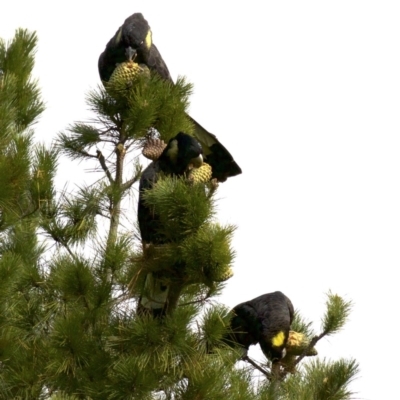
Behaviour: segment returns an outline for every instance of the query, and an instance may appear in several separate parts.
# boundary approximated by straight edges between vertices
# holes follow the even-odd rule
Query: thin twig
[[[250,358],[246,355],[242,357],[243,362],[244,361],[246,361],[249,363],[254,367],[264,374],[270,381],[271,379],[271,373],[268,371],[264,369],[256,363]]]
[[[51,235],[51,236],[56,243],[60,243],[67,251],[73,259],[77,262],[79,261],[78,257],[74,254],[66,242],[62,238]]]
[[[322,332],[320,335],[316,336],[311,340],[309,344],[303,351],[299,357],[297,357],[293,364],[293,366],[296,366],[307,354],[316,344],[319,340],[323,338],[327,333],[328,332]]]
[[[125,300],[132,299],[132,296],[128,294],[125,293],[113,299],[112,300],[112,304],[115,305],[119,304],[125,301]]]
[[[183,303],[178,304],[179,307],[198,303],[202,303],[207,302],[210,297],[211,296],[207,294],[206,296],[200,299]]]
[[[101,135],[106,135],[106,134],[111,132],[115,132],[116,130],[114,125],[109,125],[109,128],[102,130],[100,132]],[[106,140],[102,139],[102,141],[107,141],[115,144],[115,142],[114,141]]]
[[[105,159],[101,151],[97,149],[96,154],[97,152],[97,157],[99,161],[101,166],[107,177],[111,183],[114,183],[114,179],[113,179],[111,174],[106,164]]]
[[[121,189],[124,191],[128,189],[136,182],[140,179],[141,173],[141,169],[139,169],[134,176],[134,177],[127,181],[123,184],[121,185]]]
[[[97,158],[97,156],[93,154],[91,154],[84,150],[80,150],[72,149],[75,151],[80,154],[85,156],[86,157],[93,158]]]

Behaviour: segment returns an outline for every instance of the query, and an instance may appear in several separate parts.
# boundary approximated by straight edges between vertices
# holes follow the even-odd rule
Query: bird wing
[[[241,174],[242,170],[235,161],[227,149],[220,143],[215,135],[209,132],[204,128],[195,120],[187,114],[187,116],[193,124],[194,128],[194,135],[202,146],[206,162],[211,165],[213,174],[212,178],[216,178],[220,182],[224,182],[228,178]]]
[[[139,185],[138,216],[138,222],[142,240],[143,242],[150,243],[150,242],[157,243],[160,241],[159,235],[157,233],[157,226],[159,225],[159,221],[158,217],[154,214],[150,208],[145,205],[143,197],[143,191],[146,190],[151,189],[156,182],[157,182],[159,170],[159,161],[153,161],[143,172],[140,181]]]
[[[242,303],[233,308],[233,316],[231,320],[230,325],[232,332],[230,339],[234,342],[248,349],[250,345],[255,344],[259,341],[260,333],[260,322],[257,316],[256,310],[252,306],[247,303]]]
[[[167,66],[160,54],[157,48],[153,43],[149,51],[148,57],[146,61],[146,63],[150,69],[155,71],[164,79],[171,82],[172,83],[174,83],[171,76]]]
[[[108,81],[117,65],[119,63],[126,61],[125,47],[120,44],[116,39],[121,28],[119,28],[115,35],[110,39],[106,46],[105,50],[100,54],[98,62],[98,68],[101,81]]]
[[[241,169],[235,161],[227,149],[220,143],[215,135],[209,132],[204,128],[195,120],[187,114],[187,116],[194,126],[194,135],[203,147],[203,151],[209,165],[211,165],[213,172],[213,178],[217,178],[218,181],[223,182],[229,177],[241,174]],[[145,61],[149,68],[155,71],[164,79],[174,83],[167,66],[157,48],[153,43],[149,52],[148,57]]]

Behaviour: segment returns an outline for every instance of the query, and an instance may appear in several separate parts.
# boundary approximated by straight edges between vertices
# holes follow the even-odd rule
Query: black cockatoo
[[[191,168],[199,168],[203,162],[202,147],[195,138],[187,134],[181,132],[171,139],[159,158],[151,163],[143,172],[140,181],[139,187],[138,218],[139,227],[144,248],[149,244],[161,244],[166,243],[166,239],[160,233],[160,222],[157,216],[145,203],[143,197],[143,192],[152,188],[159,178],[160,174],[168,176],[182,176]],[[174,295],[169,293],[169,288],[162,279],[158,278],[157,273],[149,273],[146,278],[145,285],[145,292],[149,296],[142,296],[139,301],[138,312],[144,313],[147,309],[154,316],[163,316],[168,306],[168,295]]]
[[[98,65],[100,77],[104,83],[108,81],[117,65],[127,60],[127,54],[133,57],[132,52],[134,52],[135,62],[141,65],[146,65],[150,70],[155,71],[164,79],[173,83],[171,76],[167,67],[157,48],[153,43],[151,30],[149,25],[141,13],[135,13],[126,19],[124,23],[117,31],[107,44],[105,49],[99,58]],[[194,135],[201,144],[203,149],[203,155],[205,160],[212,168],[212,178],[216,178],[220,182],[224,181],[228,178],[240,174],[242,171],[226,148],[219,142],[215,135],[209,132],[189,116],[195,128]]]
[[[146,243],[160,244],[165,243],[165,239],[158,234],[158,226],[159,222],[154,214],[144,203],[142,194],[144,190],[151,189],[158,180],[160,173],[169,176],[182,176],[187,172],[190,167],[199,168],[203,162],[203,154],[202,147],[195,138],[187,134],[181,132],[171,139],[159,158],[151,163],[142,173],[139,186],[138,219],[142,241]]]
[[[276,362],[282,359],[286,354],[286,345],[289,335],[290,326],[293,320],[294,310],[292,303],[289,298],[279,291],[265,294],[243,303],[239,304],[233,308],[232,312],[233,316],[230,322],[230,331],[223,340],[231,346],[238,345],[248,350],[250,346],[259,343],[264,354],[271,362]]]

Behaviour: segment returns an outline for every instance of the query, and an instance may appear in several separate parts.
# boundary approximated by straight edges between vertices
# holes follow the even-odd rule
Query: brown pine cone
[[[166,144],[163,140],[155,138],[148,138],[144,145],[142,150],[142,154],[147,158],[153,161],[157,160],[160,156],[166,146]]]

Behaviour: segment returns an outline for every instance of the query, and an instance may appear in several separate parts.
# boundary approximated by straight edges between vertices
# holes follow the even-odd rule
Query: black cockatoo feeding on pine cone
[[[98,65],[100,77],[103,82],[108,82],[117,66],[129,60],[134,61],[135,65],[134,69],[145,71],[146,68],[157,73],[165,80],[174,84],[167,67],[157,48],[152,41],[152,33],[149,25],[141,13],[135,13],[126,19],[122,26],[121,26],[107,44],[105,49],[99,58]],[[216,178],[219,182],[223,182],[228,178],[242,173],[241,169],[234,160],[232,156],[229,152],[218,140],[216,136],[206,130],[192,118],[188,116],[194,126],[194,135],[202,147],[204,160],[212,167],[212,178]]]
[[[160,228],[161,223],[158,217],[150,207],[145,202],[143,196],[144,191],[151,190],[160,178],[161,175],[168,176],[182,177],[193,169],[200,169],[203,164],[202,148],[195,138],[187,134],[181,132],[171,139],[158,158],[150,164],[143,172],[141,177],[139,186],[138,219],[139,227],[144,249],[150,244],[157,245],[165,244],[168,240],[162,234]],[[138,313],[150,312],[154,316],[162,316],[166,314],[169,304],[169,296],[175,296],[170,291],[170,286],[161,278],[157,272],[147,274],[145,281],[144,295],[139,298]]]
[[[143,191],[151,189],[157,182],[161,174],[165,176],[172,176],[181,177],[194,168],[200,168],[203,164],[203,153],[202,148],[195,138],[187,134],[181,132],[171,139],[158,158],[150,164],[142,173],[139,186],[138,219],[142,241],[146,243],[161,244],[165,243],[165,239],[159,236],[159,222],[153,211],[146,206],[143,199]]]
[[[233,316],[230,322],[230,331],[224,338],[225,342],[232,346],[238,345],[244,348],[246,353],[250,346],[259,343],[264,354],[271,362],[277,362],[286,356],[286,346],[289,336],[290,327],[294,316],[294,310],[293,305],[289,298],[279,291],[265,294],[248,301],[239,304],[233,308],[232,312]]]

